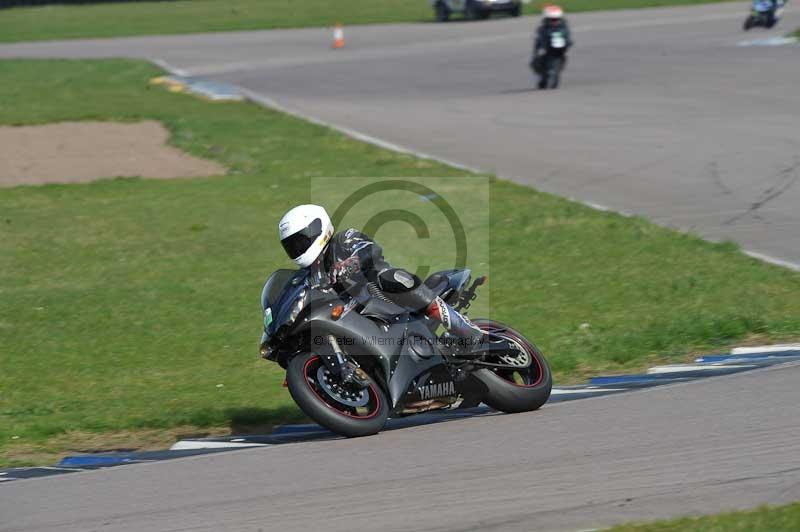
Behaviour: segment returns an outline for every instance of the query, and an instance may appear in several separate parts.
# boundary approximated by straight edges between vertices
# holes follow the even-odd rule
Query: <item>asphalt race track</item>
[[[800,25],[799,9],[791,3],[777,31],[739,30],[748,5],[736,4],[578,15],[570,17],[577,44],[558,92],[535,92],[527,67],[533,19],[347,28],[347,49],[332,52],[329,31],[320,29],[8,45],[0,45],[0,57],[139,57],[163,60],[187,73],[238,84],[297,112],[447,160],[488,171],[549,191],[694,231],[712,239],[733,239],[749,250],[800,264],[800,90],[800,46],[738,46],[742,42],[779,35]],[[291,444],[0,484],[0,531],[281,530],[580,530],[622,522],[713,512],[800,500],[800,426],[798,419],[800,364],[789,365],[613,396],[549,405],[536,413],[475,418],[388,432],[371,438]]]
[[[726,510],[800,500],[800,431],[796,406],[800,400],[800,364],[704,380],[702,384],[677,384],[628,394],[550,405],[535,413],[475,418],[388,432],[370,438],[292,444],[0,484],[0,531],[73,531],[106,530],[140,532],[144,530],[243,531],[374,530],[392,531],[541,530],[580,530],[620,522]]]
[[[713,240],[733,239],[746,249],[800,265],[800,146],[799,119],[800,99],[800,46],[739,46],[744,42],[782,35],[800,25],[800,10],[791,2],[777,30],[740,31],[748,3],[570,15],[576,42],[561,88],[553,93],[535,91],[527,63],[535,18],[501,19],[481,23],[419,24],[346,28],[347,49],[330,51],[330,30],[315,29],[9,45],[0,46],[0,57],[139,57],[162,60],[191,74],[238,84],[295,111],[412,149],[533,185],[543,190],[628,213],[640,214],[665,225],[691,230]]]

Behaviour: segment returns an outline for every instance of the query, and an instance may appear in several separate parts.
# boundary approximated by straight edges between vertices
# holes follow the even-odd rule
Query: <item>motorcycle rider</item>
[[[773,13],[774,13],[779,9],[784,7],[786,2],[786,0],[770,0],[770,5],[771,3]]]
[[[763,26],[768,29],[774,27],[781,19],[787,0],[752,0],[751,12],[745,21],[744,30],[746,31],[755,26]]]
[[[554,32],[561,32],[566,41],[566,49],[569,49],[573,44],[568,24],[564,16],[564,11],[560,6],[554,5],[546,5],[543,9],[542,13],[543,17],[539,26],[536,31],[533,54],[531,62],[531,68],[537,73],[541,73],[542,62],[548,51],[551,37]],[[543,89],[543,78],[538,87]],[[564,60],[566,65],[566,56],[564,56]]]
[[[779,19],[781,14],[782,14],[782,10],[785,6],[787,0],[770,0],[772,8],[772,16],[776,24]]]
[[[393,267],[384,259],[381,247],[368,236],[352,228],[335,234],[333,225],[325,209],[317,205],[300,205],[288,211],[279,222],[279,235],[282,245],[289,257],[300,267],[308,269],[311,276],[319,282],[327,282],[340,294],[365,281],[374,283],[390,301],[402,307],[421,312],[440,323],[450,335],[459,339],[453,355],[467,359],[480,357],[474,350],[483,338],[483,331],[439,297],[415,275],[403,269]],[[358,373],[349,365],[341,369],[342,381],[360,383]]]

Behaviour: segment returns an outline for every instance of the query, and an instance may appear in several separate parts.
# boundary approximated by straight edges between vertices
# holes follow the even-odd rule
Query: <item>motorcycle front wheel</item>
[[[516,330],[492,320],[477,319],[472,321],[485,331],[505,340],[516,347],[515,352],[501,355],[490,355],[486,361],[512,364],[518,360],[521,366],[517,369],[494,368],[490,369],[480,369],[473,374],[488,390],[483,400],[488,405],[497,410],[508,413],[516,413],[536,410],[546,403],[550,396],[552,387],[552,377],[549,365],[539,349]]]
[[[547,78],[547,89],[556,89],[559,84],[560,73],[562,68],[562,61],[559,57],[555,57],[551,59],[548,69]]]
[[[358,437],[376,434],[384,427],[390,408],[384,392],[370,376],[368,386],[360,390],[354,390],[342,385],[323,363],[319,356],[310,352],[295,356],[288,364],[286,378],[289,391],[294,400],[305,414],[322,426],[337,434],[347,437]]]

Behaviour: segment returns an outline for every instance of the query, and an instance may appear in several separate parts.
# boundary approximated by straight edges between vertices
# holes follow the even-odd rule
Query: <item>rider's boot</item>
[[[436,297],[427,309],[427,316],[440,322],[449,334],[457,338],[452,354],[458,358],[471,359],[481,358],[482,354],[479,350],[484,339],[484,332],[467,318],[441,299],[440,297]]]

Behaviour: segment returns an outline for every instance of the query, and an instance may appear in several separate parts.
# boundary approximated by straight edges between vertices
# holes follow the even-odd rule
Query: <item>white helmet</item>
[[[543,9],[543,18],[550,19],[563,19],[563,9],[556,5],[546,5]]]
[[[316,205],[300,205],[287,212],[279,222],[279,235],[282,245],[290,258],[299,266],[304,268],[310,266],[318,258],[333,235],[334,229],[329,216],[323,207]]]

